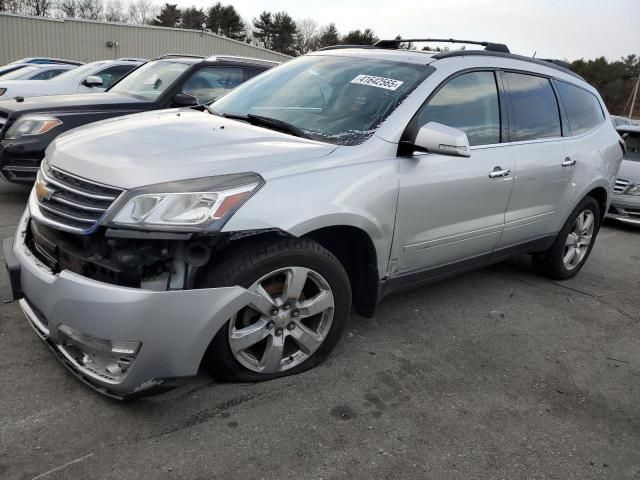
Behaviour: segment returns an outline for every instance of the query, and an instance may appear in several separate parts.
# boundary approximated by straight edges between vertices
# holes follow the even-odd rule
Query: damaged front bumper
[[[12,281],[12,290],[30,324],[59,360],[81,380],[101,393],[120,399],[153,393],[170,387],[175,378],[195,375],[211,340],[222,326],[239,310],[255,301],[259,301],[259,297],[239,286],[219,288],[166,291],[154,291],[108,284],[65,270],[55,273],[31,252],[26,243],[30,219],[28,207],[20,222],[15,238],[4,244],[5,256]]]

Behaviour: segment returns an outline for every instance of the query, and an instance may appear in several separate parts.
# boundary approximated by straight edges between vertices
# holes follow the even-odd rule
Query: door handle
[[[576,164],[576,160],[569,157],[566,157],[562,163],[562,167],[568,167],[572,166]]]
[[[502,167],[498,166],[496,166],[489,174],[489,178],[494,178],[505,177],[511,174],[511,173],[510,169],[502,169]]]

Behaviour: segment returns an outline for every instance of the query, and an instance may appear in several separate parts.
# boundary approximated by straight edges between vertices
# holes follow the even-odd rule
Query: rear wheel
[[[550,277],[556,279],[566,279],[575,276],[585,263],[593,247],[600,225],[600,208],[598,202],[591,197],[586,197],[574,210],[565,223],[551,248],[546,252],[534,255],[533,258],[534,264]]]
[[[339,261],[329,252],[313,241],[300,239],[272,239],[247,244],[233,251],[228,258],[209,272],[202,286],[209,287],[240,285],[257,295],[256,300],[236,313],[214,338],[205,357],[205,366],[219,378],[238,381],[259,381],[302,372],[320,363],[334,348],[342,333],[350,311],[351,293],[348,277]]]

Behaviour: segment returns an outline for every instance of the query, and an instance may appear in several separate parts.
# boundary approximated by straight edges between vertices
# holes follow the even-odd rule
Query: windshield
[[[29,66],[15,70],[6,74],[2,75],[2,79],[5,80],[19,79],[35,71],[39,70],[39,68],[35,66]]]
[[[164,61],[153,61],[147,63],[128,75],[110,89],[109,92],[127,95],[141,98],[152,101],[156,99],[173,84],[176,79],[186,70],[191,66],[184,63]]]
[[[68,71],[57,76],[51,81],[65,81],[72,80],[77,78],[79,80],[91,75],[98,67],[105,64],[107,62],[91,62],[93,63],[86,64]]]
[[[425,65],[401,63],[384,60],[331,56],[305,56],[270,70],[237,88],[212,104],[210,109],[213,114],[243,117],[254,115],[276,119],[289,124],[310,138],[339,145],[355,145],[361,143],[371,136],[377,127],[432,70]]]
[[[22,70],[27,67],[29,66],[27,65],[22,65],[18,66],[10,64],[7,65],[3,67],[0,67],[0,75],[4,80],[6,75],[10,72],[19,71],[17,70]]]

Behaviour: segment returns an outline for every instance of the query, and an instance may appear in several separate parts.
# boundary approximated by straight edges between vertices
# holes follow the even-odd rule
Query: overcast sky
[[[248,22],[262,11],[286,11],[295,19],[312,18],[322,25],[334,22],[341,33],[358,28],[372,28],[380,38],[392,38],[399,34],[403,36],[460,38],[505,42],[515,54],[531,55],[537,50],[537,57],[562,59],[593,58],[603,55],[613,60],[630,53],[640,54],[640,0],[381,0],[221,0],[225,4],[232,4]],[[182,7],[194,5],[206,8],[217,0],[176,0]],[[168,0],[155,0],[160,4]]]

